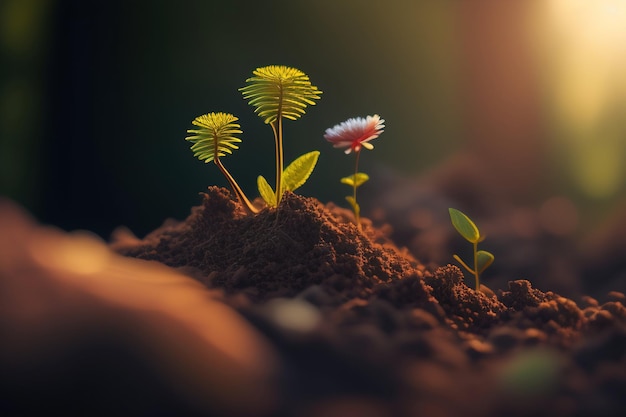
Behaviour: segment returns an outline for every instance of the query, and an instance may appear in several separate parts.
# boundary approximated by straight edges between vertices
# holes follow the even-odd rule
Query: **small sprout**
[[[281,194],[287,191],[294,191],[305,183],[314,169],[319,157],[320,151],[312,151],[299,157],[286,167],[283,173],[283,185]],[[271,207],[277,204],[276,194],[267,181],[263,176],[258,176],[257,181],[259,192],[264,201]]]
[[[453,255],[454,259],[458,262],[469,272],[475,276],[476,290],[480,291],[480,274],[486,270],[494,261],[494,255],[489,252],[477,249],[477,244],[484,239],[475,223],[466,215],[460,211],[453,208],[449,208],[449,212],[452,224],[460,235],[473,245],[473,268],[469,267],[457,254]]]
[[[353,194],[346,197],[353,210],[357,227],[361,229],[360,216],[360,207],[357,201],[357,188],[369,179],[368,175],[358,171],[358,166],[361,148],[372,150],[373,146],[370,141],[378,137],[383,131],[385,120],[380,118],[376,113],[374,116],[351,118],[331,128],[327,129],[324,135],[325,139],[332,144],[336,148],[346,148],[345,153],[348,154],[354,151],[356,155],[354,172],[351,176],[342,178],[341,182],[350,186],[353,188]]]
[[[196,157],[206,163],[213,161],[218,167],[230,184],[237,197],[249,213],[257,213],[258,211],[251,203],[230,173],[226,170],[219,158],[224,156],[239,148],[236,144],[243,141],[234,135],[243,133],[240,129],[240,125],[235,122],[239,119],[231,114],[219,112],[217,113],[209,113],[195,118],[191,123],[200,128],[187,130],[187,133],[192,134],[184,139],[193,143],[191,149]]]
[[[246,80],[247,85],[239,89],[243,95],[244,99],[249,100],[249,104],[257,108],[255,112],[268,124],[272,127],[275,141],[276,167],[276,192],[272,191],[275,201],[270,205],[277,206],[280,202],[283,192],[288,189],[283,183],[284,164],[283,147],[283,129],[282,122],[283,118],[295,120],[302,116],[305,112],[307,105],[315,105],[315,100],[320,99],[321,92],[317,87],[312,85],[307,75],[298,69],[285,66],[273,65],[259,68],[252,72],[254,76]],[[263,185],[264,189],[259,191],[264,199],[270,196],[267,188],[271,189],[264,178],[258,180],[259,184],[264,181]]]
[[[358,172],[348,177],[341,178],[341,183],[348,185],[353,187],[353,195],[345,197],[348,202],[352,208],[355,215],[357,222],[358,227],[360,227],[360,206],[356,200],[356,188],[357,188],[364,183],[369,180],[369,176],[366,173]]]

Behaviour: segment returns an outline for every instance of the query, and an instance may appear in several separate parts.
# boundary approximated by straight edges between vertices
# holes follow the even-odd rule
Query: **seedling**
[[[192,134],[184,139],[193,143],[191,149],[198,158],[206,163],[213,161],[218,167],[228,181],[237,197],[250,214],[259,212],[251,203],[233,177],[222,164],[220,158],[228,154],[232,154],[232,151],[238,149],[237,144],[243,141],[234,135],[243,134],[239,124],[234,123],[239,119],[232,114],[219,112],[217,113],[209,113],[195,118],[191,123],[200,129],[191,129],[186,132]]]
[[[353,195],[345,197],[353,210],[357,227],[361,230],[360,213],[360,207],[357,201],[357,188],[370,179],[367,174],[358,171],[360,152],[362,148],[373,150],[373,145],[369,142],[378,137],[383,131],[385,121],[376,114],[373,116],[351,118],[331,128],[327,129],[324,136],[326,140],[332,143],[335,148],[346,148],[345,153],[350,154],[353,150],[356,156],[354,173],[350,176],[342,178],[341,182],[350,186],[353,188]]]
[[[453,255],[454,259],[458,262],[469,272],[475,276],[476,291],[480,291],[480,274],[486,270],[494,261],[494,255],[486,251],[477,249],[478,243],[484,240],[485,236],[480,234],[479,229],[469,217],[457,209],[449,208],[449,212],[452,224],[460,235],[473,245],[473,268],[469,267],[457,254]]]
[[[298,158],[284,171],[283,138],[283,118],[295,120],[301,117],[305,112],[307,105],[315,105],[314,101],[320,98],[321,91],[317,87],[312,85],[307,75],[298,69],[285,66],[274,65],[258,68],[252,72],[254,76],[246,80],[247,85],[239,89],[250,105],[256,107],[255,112],[272,128],[275,141],[276,169],[276,181],[274,191],[263,176],[259,176],[257,181],[260,194],[269,206],[278,206],[285,190],[292,191],[306,181],[313,170],[320,152],[311,152]]]
[[[369,180],[369,176],[365,173],[361,172],[356,172],[348,177],[341,178],[341,183],[349,185],[353,188],[353,194],[350,196],[346,196],[345,198],[348,202],[352,208],[355,216],[355,222],[358,228],[361,229],[360,214],[360,206],[357,202],[356,197],[356,191],[358,187],[364,183]],[[357,158],[358,160],[358,153]]]
[[[311,174],[318,160],[320,151],[312,151],[299,157],[286,167],[282,176],[283,178],[281,195],[286,191],[294,191],[305,183]],[[276,198],[276,194],[267,181],[263,176],[258,176],[257,180],[257,184],[259,192],[264,201],[270,206],[276,206],[278,203]]]

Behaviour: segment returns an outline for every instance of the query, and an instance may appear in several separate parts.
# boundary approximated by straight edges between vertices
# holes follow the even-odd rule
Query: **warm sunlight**
[[[612,197],[623,185],[624,172],[622,162],[626,149],[623,138],[626,132],[621,114],[626,105],[626,2],[620,0],[550,0],[545,10],[545,31],[540,41],[545,47],[543,52],[550,66],[548,86],[555,115],[565,141],[564,146],[572,178],[586,195],[597,198]]]

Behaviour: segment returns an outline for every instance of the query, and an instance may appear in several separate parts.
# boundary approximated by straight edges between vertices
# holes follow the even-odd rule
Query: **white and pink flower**
[[[379,115],[376,114],[372,116],[351,118],[333,127],[326,130],[324,137],[327,141],[332,143],[335,148],[347,148],[344,153],[348,154],[353,151],[358,152],[364,147],[369,150],[373,149],[373,145],[369,142],[379,136],[383,131],[385,119],[381,119]]]

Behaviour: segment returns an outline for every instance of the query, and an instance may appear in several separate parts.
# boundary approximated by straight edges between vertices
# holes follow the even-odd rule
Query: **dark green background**
[[[250,197],[256,197],[256,175],[274,176],[273,134],[237,92],[256,67],[278,64],[300,68],[323,92],[322,99],[299,120],[285,124],[285,160],[290,161],[302,153],[316,149],[321,151],[319,165],[300,193],[342,204],[347,189],[337,180],[353,171],[353,159],[323,141],[324,130],[350,117],[379,113],[387,122],[385,132],[361,158],[361,170],[370,173],[382,171],[415,178],[462,149],[486,158],[496,180],[514,168],[498,161],[505,153],[513,163],[520,149],[518,178],[534,175],[528,184],[536,184],[544,199],[553,194],[568,195],[581,206],[600,207],[595,216],[620,198],[611,194],[590,202],[573,184],[582,162],[571,158],[578,135],[600,145],[605,125],[623,132],[621,117],[601,119],[592,131],[581,130],[576,123],[553,119],[559,111],[549,79],[561,79],[558,42],[537,35],[526,52],[518,49],[538,26],[550,29],[551,23],[532,17],[538,2],[478,1],[472,5],[454,0],[421,1],[323,0],[279,1],[163,1],[3,0],[0,7],[0,194],[18,202],[41,221],[67,229],[89,229],[105,237],[118,225],[127,225],[140,236],[160,225],[166,217],[184,218],[208,185],[228,185],[216,168],[194,159],[184,138],[195,116],[216,110],[238,115],[244,134],[240,150],[223,161]],[[520,124],[529,121],[529,138],[515,133],[517,125],[506,118],[516,119],[516,99],[529,100],[528,115],[519,116]],[[626,150],[616,134],[611,156]],[[603,167],[602,160],[590,161],[587,171]],[[606,112],[618,113],[607,100]],[[625,184],[623,180],[618,190],[623,195]],[[537,93],[524,94],[529,87]]]
[[[455,56],[447,1],[424,5],[399,1],[387,6],[375,1],[177,1],[10,1],[2,7],[3,20],[11,25],[3,31],[2,118],[1,193],[21,203],[39,219],[66,229],[85,228],[106,236],[118,225],[127,225],[140,235],[158,226],[165,217],[184,218],[192,205],[199,203],[198,193],[210,184],[227,185],[216,168],[194,159],[184,138],[194,116],[211,111],[227,111],[239,117],[244,133],[240,150],[223,161],[252,199],[256,194],[256,175],[274,178],[273,134],[237,92],[255,67],[276,64],[293,66],[306,72],[323,93],[322,99],[300,120],[285,124],[285,155],[287,162],[304,152],[316,149],[322,152],[317,169],[301,192],[324,200],[343,200],[344,190],[337,179],[352,172],[353,159],[332,148],[322,137],[325,129],[350,117],[379,113],[387,122],[386,132],[375,142],[376,150],[363,155],[362,171],[376,164],[403,172],[418,172],[438,160],[456,140],[453,101],[452,69]]]

